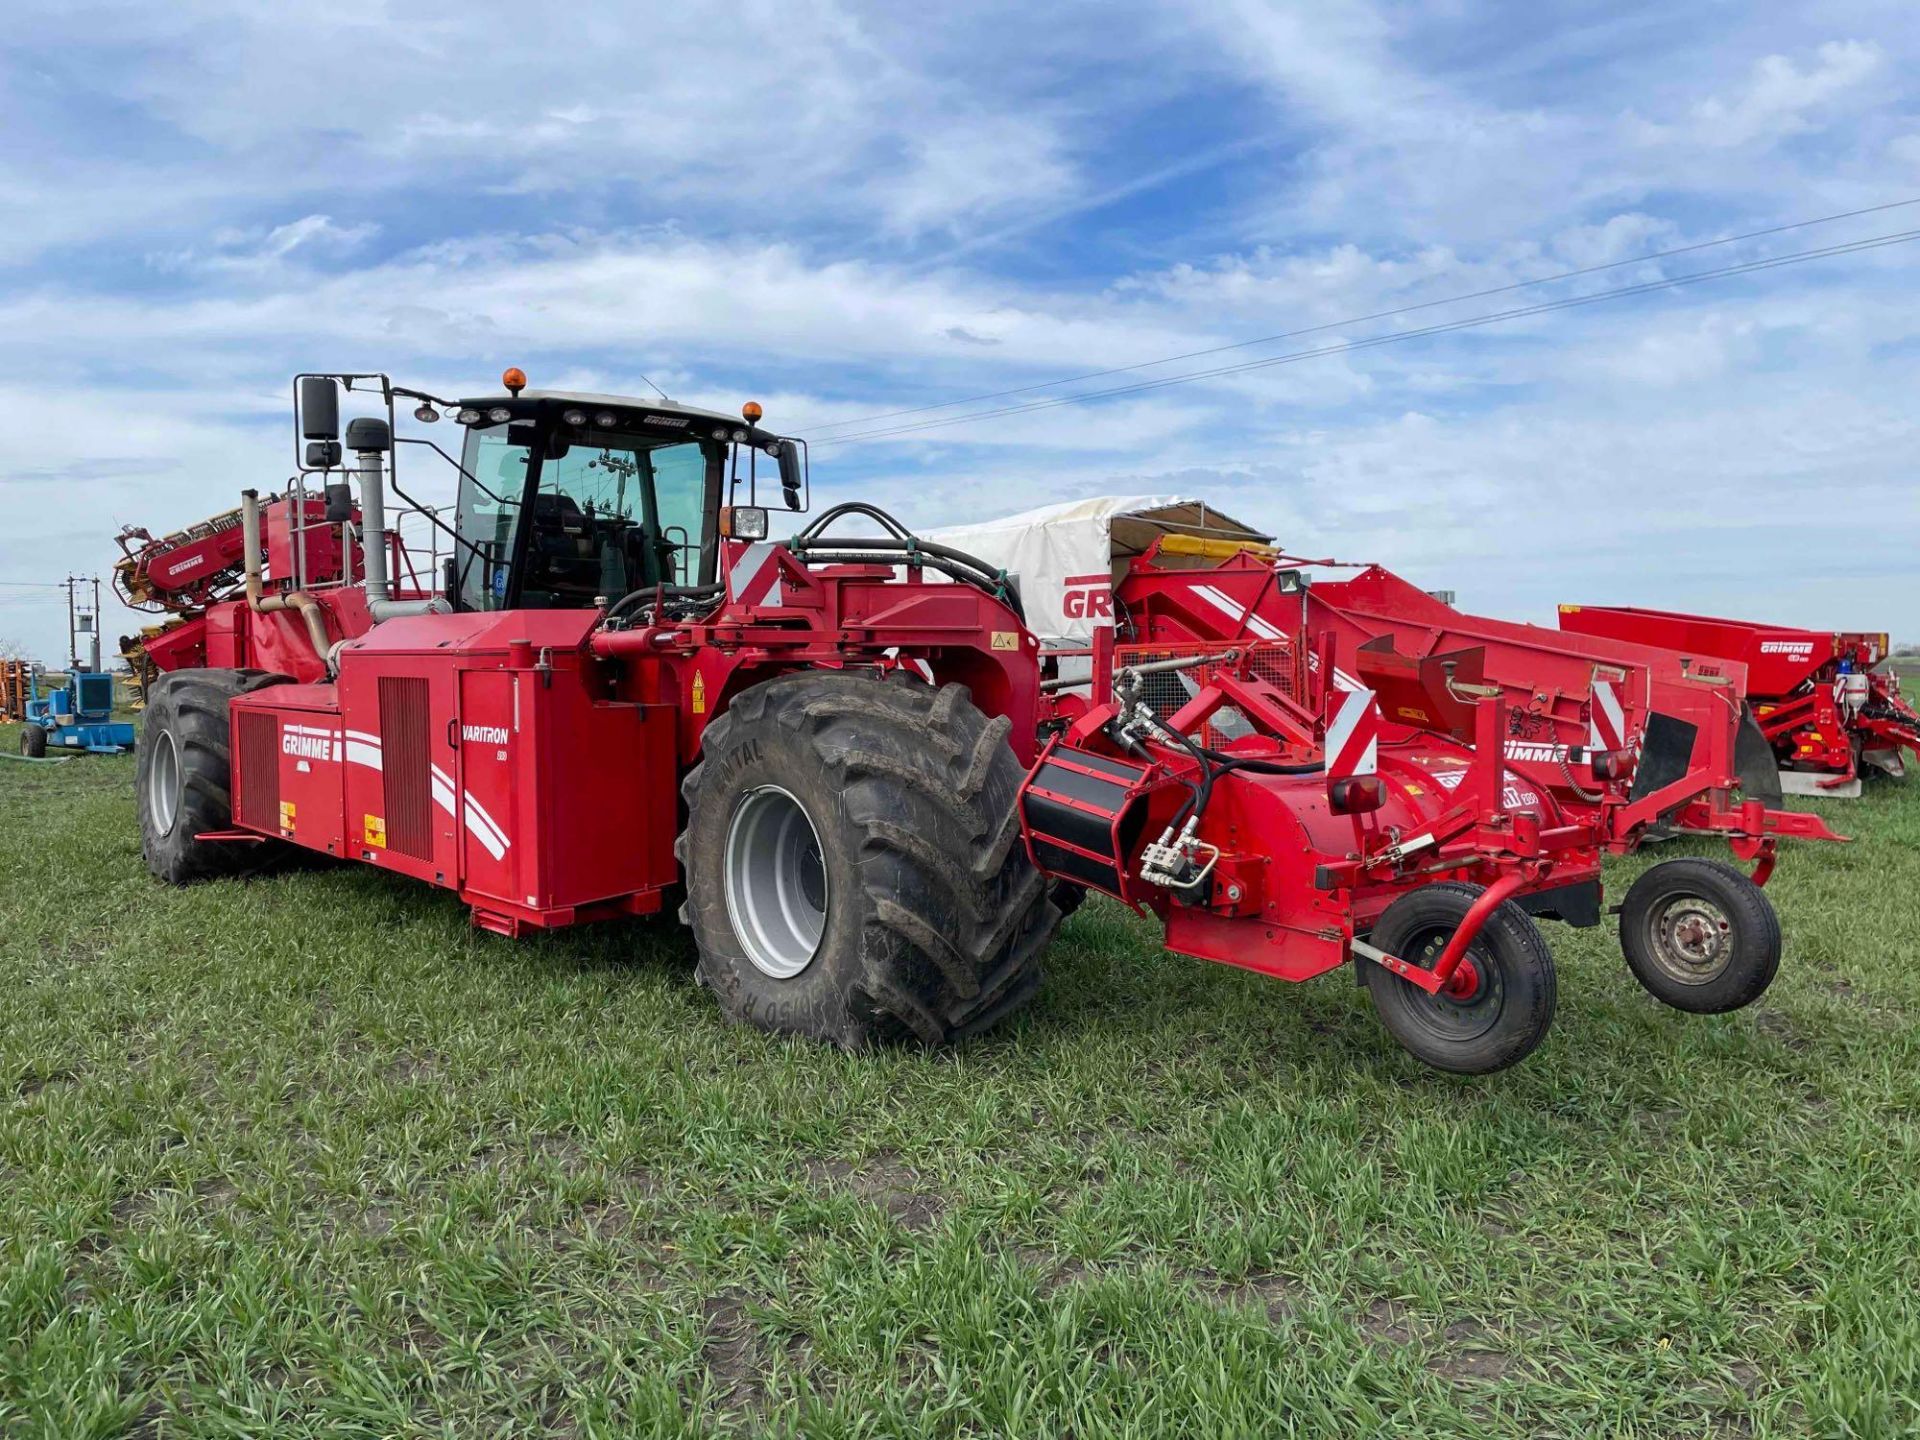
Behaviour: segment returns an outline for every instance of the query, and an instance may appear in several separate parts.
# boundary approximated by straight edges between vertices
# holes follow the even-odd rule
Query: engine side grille
[[[1294,646],[1288,640],[1251,640],[1239,642],[1220,642],[1171,645],[1123,645],[1115,648],[1115,669],[1155,661],[1201,657],[1201,662],[1187,669],[1158,672],[1141,677],[1141,696],[1163,719],[1169,718],[1204,688],[1218,664],[1211,657],[1234,651],[1247,653],[1251,673],[1299,703],[1307,689],[1300,674]],[[1201,729],[1197,739],[1211,748],[1252,733],[1252,727],[1234,707],[1222,706]]]
[[[236,712],[236,745],[240,785],[235,806],[235,821],[250,829],[278,833],[280,829],[280,734],[278,717],[270,712],[240,710]]]
[[[429,734],[429,684],[425,678],[387,676],[377,681],[382,745],[382,779],[388,849],[422,860],[433,858]]]

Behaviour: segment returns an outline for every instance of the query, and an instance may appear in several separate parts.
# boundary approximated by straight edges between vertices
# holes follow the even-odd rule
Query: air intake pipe
[[[260,510],[257,490],[249,489],[242,492],[241,512],[243,535],[245,590],[249,609],[255,613],[268,614],[286,610],[297,611],[305,623],[311,643],[326,672],[332,675],[334,668],[329,658],[331,645],[326,628],[323,609],[311,595],[301,590],[266,596],[262,575]]]
[[[355,455],[353,470],[360,487],[362,567],[369,614],[375,623],[404,616],[444,612],[451,608],[438,596],[415,600],[394,600],[391,596],[384,508],[384,472],[382,456],[391,449],[391,435],[386,421],[371,416],[353,419],[346,428],[345,445]]]

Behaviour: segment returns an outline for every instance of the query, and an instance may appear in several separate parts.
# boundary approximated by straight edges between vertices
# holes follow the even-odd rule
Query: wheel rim
[[[1439,1041],[1457,1045],[1473,1042],[1495,1029],[1504,1007],[1504,986],[1500,969],[1484,946],[1477,941],[1469,947],[1461,963],[1473,967],[1473,985],[1466,994],[1449,988],[1431,994],[1408,981],[1402,981],[1404,1012],[1410,1022]],[[1402,958],[1428,969],[1436,963],[1452,933],[1449,928],[1431,927],[1416,933],[1402,951]]]
[[[806,970],[814,958],[825,930],[828,906],[828,882],[818,835],[803,805],[786,790],[772,786],[755,789],[742,798],[730,820],[725,852],[725,897],[730,923],[751,964],[774,979],[792,979]]]
[[[1679,984],[1696,986],[1708,984],[1725,972],[1733,953],[1733,928],[1731,920],[1720,907],[1701,896],[1685,895],[1675,897],[1649,913],[1649,954],[1664,976]]]
[[[160,834],[169,834],[174,827],[179,808],[181,778],[178,753],[173,735],[165,729],[156,731],[148,770],[147,795],[150,810]]]

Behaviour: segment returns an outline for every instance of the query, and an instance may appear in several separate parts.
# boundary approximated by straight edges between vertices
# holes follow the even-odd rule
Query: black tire
[[[255,873],[279,857],[285,848],[281,842],[203,842],[194,838],[201,832],[227,829],[232,825],[229,703],[237,696],[286,681],[288,677],[255,670],[195,669],[163,675],[157,680],[144,715],[137,748],[135,782],[143,855],[152,875],[175,885]],[[156,775],[157,757],[170,752],[175,777],[170,816],[161,798],[166,761]]]
[[[1453,1073],[1480,1074],[1505,1069],[1529,1055],[1547,1035],[1556,1009],[1557,983],[1550,950],[1531,917],[1510,900],[1494,910],[1462,961],[1475,966],[1478,985],[1472,996],[1432,995],[1375,963],[1362,961],[1363,976],[1383,1025],[1409,1052],[1430,1066]],[[1375,947],[1415,964],[1432,965],[1482,889],[1476,885],[1436,881],[1400,897],[1384,912],[1369,938]]]
[[[689,896],[681,914],[695,932],[700,974],[729,1016],[766,1029],[814,1037],[851,1049],[912,1038],[933,1046],[982,1030],[1027,1003],[1039,985],[1038,957],[1059,922],[1046,885],[1021,845],[1016,800],[1024,773],[1007,742],[1010,722],[981,715],[964,687],[884,682],[849,672],[811,671],[777,677],[742,692],[705,730],[702,759],[683,782],[689,821],[676,846]],[[811,828],[811,843],[801,831],[785,882],[743,880],[742,927],[761,938],[756,961],[729,905],[729,857],[755,854],[751,828],[759,815],[787,815],[790,801]],[[803,967],[782,979],[769,968],[776,945],[754,927],[754,897],[783,882],[818,926],[810,954],[802,934],[783,963]],[[768,908],[773,931],[786,911]],[[737,824],[739,852],[728,849]]]
[[[1641,875],[1629,890],[1620,913],[1620,940],[1627,963],[1642,987],[1665,1004],[1690,1013],[1725,1013],[1750,1004],[1766,991],[1778,972],[1783,945],[1778,917],[1763,891],[1746,875],[1727,862],[1689,857],[1660,862]]]
[[[44,727],[36,724],[28,723],[23,727],[20,737],[20,753],[29,758],[43,758],[47,752],[48,732]]]

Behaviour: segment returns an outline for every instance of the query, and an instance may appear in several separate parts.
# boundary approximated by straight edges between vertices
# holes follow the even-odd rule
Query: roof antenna
[[[662,400],[669,404],[674,403],[664,390],[643,373],[639,377],[659,395]]]

